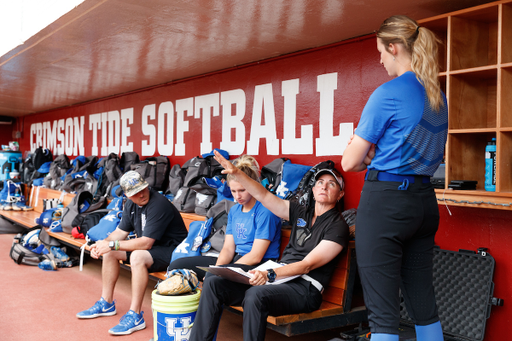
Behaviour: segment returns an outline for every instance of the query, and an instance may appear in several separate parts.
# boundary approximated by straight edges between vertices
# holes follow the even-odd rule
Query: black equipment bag
[[[183,186],[178,191],[172,203],[180,212],[187,213],[193,213],[195,210],[195,204],[196,192],[190,188]]]
[[[442,326],[445,341],[480,341],[484,339],[486,322],[490,315],[492,306],[503,306],[503,300],[493,297],[494,287],[493,278],[495,263],[494,259],[485,248],[479,248],[477,252],[468,250],[451,251],[434,248],[433,268],[434,288],[440,321]],[[400,314],[401,322],[399,340],[415,341],[414,321],[408,315],[402,295],[401,298]],[[345,340],[352,340],[369,341],[370,339],[365,335],[369,330],[359,330],[342,334]],[[333,341],[342,339],[333,339]]]
[[[175,196],[180,188],[183,186],[185,177],[187,172],[186,169],[181,168],[179,164],[176,164],[172,166],[172,167],[169,174],[169,184],[167,190],[164,194],[171,194]]]
[[[206,215],[206,219],[213,218],[212,227],[210,235],[203,242],[210,242],[212,250],[220,252],[222,249],[225,237],[226,230],[228,219],[228,215],[230,210],[236,203],[236,202],[225,199],[214,205],[207,213]]]
[[[208,156],[205,158],[198,156],[189,160],[184,164],[182,168],[187,170],[186,175],[184,181],[184,186],[191,187],[204,177],[208,178],[212,178],[218,176],[225,178],[225,175],[222,174],[223,167],[215,160],[213,156]]]
[[[150,157],[146,158],[143,162],[136,164],[130,165],[131,169],[136,171],[148,182],[149,186],[158,191],[163,191],[167,189],[169,177],[170,165],[169,159],[165,156],[159,156],[157,157]]]
[[[72,224],[73,227],[77,227],[78,232],[85,236],[90,229],[99,223],[101,219],[108,214],[112,210],[106,209],[99,209],[92,211],[88,212],[79,214],[73,219]]]
[[[269,183],[265,187],[274,194],[277,189],[282,179],[283,164],[289,159],[282,157],[284,158],[278,158],[274,160],[262,167],[261,172],[261,178],[263,179],[262,183],[266,183],[263,181],[265,180]]]
[[[319,163],[312,167],[303,177],[299,183],[296,190],[289,193],[285,199],[298,203],[303,206],[311,206],[313,202],[313,198],[312,189],[315,184],[315,175],[318,170],[325,169],[335,169],[335,163],[331,160],[327,160]]]
[[[120,167],[120,161],[118,155],[114,153],[110,153],[109,155],[101,160],[98,165],[98,169],[104,167],[99,177],[97,190],[94,192],[95,196],[101,196],[110,195],[109,188],[112,188],[113,184],[121,178],[123,174]]]
[[[139,155],[135,152],[123,152],[121,156],[120,165],[120,167],[123,172],[124,173],[130,170],[131,170],[131,165],[134,164],[140,163],[140,159]]]
[[[78,214],[90,212],[106,207],[106,203],[105,197],[99,197],[93,198],[93,194],[88,191],[83,191],[76,194],[76,195],[72,200],[63,210],[62,215],[61,224],[63,231],[70,234],[74,226],[73,225],[73,221]],[[81,206],[82,208],[85,202],[88,207],[85,211],[81,212]]]

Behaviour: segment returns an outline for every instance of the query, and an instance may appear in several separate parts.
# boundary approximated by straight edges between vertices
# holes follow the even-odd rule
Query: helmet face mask
[[[138,172],[134,171],[129,171],[122,176],[120,181],[120,185],[127,197],[131,197],[148,187],[148,183],[144,179]]]

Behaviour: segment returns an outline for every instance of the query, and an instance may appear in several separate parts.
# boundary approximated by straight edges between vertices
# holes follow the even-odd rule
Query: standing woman
[[[218,258],[211,256],[200,256],[179,258],[173,261],[168,267],[168,271],[184,268],[194,270],[198,276],[199,280],[203,280],[206,272],[196,266],[225,265],[232,263],[236,264],[253,266],[269,260],[277,260],[280,254],[281,220],[253,197],[233,175],[227,174],[227,182],[237,203],[229,210],[224,244]],[[255,158],[249,155],[242,155],[233,161],[234,166],[253,180],[259,182],[259,165]]]
[[[438,40],[433,33],[406,16],[393,16],[385,20],[377,32],[377,48],[380,54],[380,62],[394,79],[382,85],[372,94],[365,107],[355,134],[345,151],[341,162],[344,171],[359,171],[368,170],[360,200],[356,224],[356,248],[358,252],[357,260],[363,286],[365,303],[368,310],[373,341],[398,341],[399,311],[399,288],[401,288],[408,312],[416,324],[417,340],[444,340],[438,315],[433,286],[433,256],[434,238],[438,228],[439,214],[436,196],[429,180],[442,161],[446,142],[448,117],[446,99],[440,88],[438,77],[437,50]]]

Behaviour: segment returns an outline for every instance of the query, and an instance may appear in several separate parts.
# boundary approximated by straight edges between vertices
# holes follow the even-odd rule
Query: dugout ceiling
[[[229,68],[314,47],[321,46],[372,33],[386,17],[395,14],[406,14],[418,20],[489,2],[485,0],[234,0],[87,0],[76,8],[16,48],[0,58],[0,115],[16,117],[115,95]]]

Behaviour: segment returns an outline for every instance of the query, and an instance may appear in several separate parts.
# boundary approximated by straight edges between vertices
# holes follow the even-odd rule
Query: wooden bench
[[[340,259],[330,282],[323,294],[323,301],[319,309],[310,313],[286,315],[282,316],[269,316],[267,320],[267,327],[282,334],[289,336],[336,328],[363,322],[367,320],[367,313],[362,301],[361,293],[357,293],[358,306],[353,309],[352,304],[356,282],[356,261],[355,244],[351,240],[347,250]],[[1,215],[14,222],[28,228],[36,226],[35,219],[42,213],[43,199],[61,198],[62,192],[41,187],[31,190],[30,206],[34,207],[34,211],[0,211]],[[85,243],[85,239],[75,239],[71,234],[63,232],[47,232],[65,245],[78,249]],[[191,221],[204,221],[205,217],[189,213],[181,213],[183,219],[188,230]],[[281,255],[289,240],[291,229],[282,228]],[[149,278],[156,281],[165,279],[166,271],[150,273]],[[225,308],[237,314],[242,314],[244,310],[240,307],[227,307]],[[66,193],[63,197],[65,207],[75,195]],[[129,266],[122,264],[123,268],[130,270]]]

